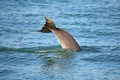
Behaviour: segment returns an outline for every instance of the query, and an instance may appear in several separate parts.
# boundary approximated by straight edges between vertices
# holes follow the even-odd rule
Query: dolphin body
[[[47,23],[45,23],[43,28],[41,30],[37,30],[40,32],[47,33],[53,32],[57,39],[61,45],[62,48],[64,49],[68,49],[74,51],[79,51],[82,49],[80,47],[73,37],[67,32],[61,29],[56,27],[54,23],[50,18],[46,17],[45,16],[46,22]]]

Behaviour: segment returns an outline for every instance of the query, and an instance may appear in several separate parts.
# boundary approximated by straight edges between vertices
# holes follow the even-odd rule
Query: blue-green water
[[[0,80],[119,80],[120,78],[120,0],[0,0]],[[58,42],[52,33],[48,34],[36,32],[36,30],[41,29],[45,21],[45,16],[49,16],[55,22],[58,27],[63,29],[69,32],[77,41],[83,50],[79,52],[71,52],[66,50],[62,50]]]

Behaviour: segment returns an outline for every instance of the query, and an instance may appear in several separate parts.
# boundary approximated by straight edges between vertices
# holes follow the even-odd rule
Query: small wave
[[[30,53],[45,53],[56,52],[56,51],[61,49],[59,47],[61,46],[52,46],[46,47],[40,46],[42,47],[38,47],[24,48],[15,48],[2,46],[1,48],[0,46],[0,52],[8,52],[12,51],[17,52]]]
[[[35,17],[40,15],[38,14],[21,14],[25,17],[28,17],[35,16]]]
[[[0,47],[0,52],[5,51],[10,51],[17,50],[15,48],[5,47]]]
[[[83,58],[81,59],[85,61],[96,62],[120,62],[120,56],[118,55],[110,55],[112,54],[107,55],[103,54],[105,55],[99,55],[87,58]]]
[[[82,50],[82,51],[95,52],[101,52],[101,47],[97,46],[81,46]]]

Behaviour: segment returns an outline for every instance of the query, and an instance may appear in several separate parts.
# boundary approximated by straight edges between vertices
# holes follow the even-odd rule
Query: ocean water
[[[0,80],[120,80],[120,0],[0,0]],[[55,22],[56,26],[69,32],[76,40],[81,47],[83,51],[76,52],[72,52],[68,50],[63,50],[53,34],[51,33],[42,33],[35,31],[42,28],[45,22],[45,16],[49,17]]]

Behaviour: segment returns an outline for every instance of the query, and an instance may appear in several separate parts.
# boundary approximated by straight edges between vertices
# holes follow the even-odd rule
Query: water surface
[[[119,80],[120,78],[120,4],[120,0],[85,0],[55,0],[49,1],[51,0],[1,0],[0,3],[0,80]],[[52,33],[48,34],[36,32],[36,30],[40,29],[43,27],[45,20],[44,21],[45,16],[49,16],[55,22],[58,27],[63,29],[70,33],[76,40],[83,50],[79,52],[72,52],[67,50],[63,50],[58,42]]]

